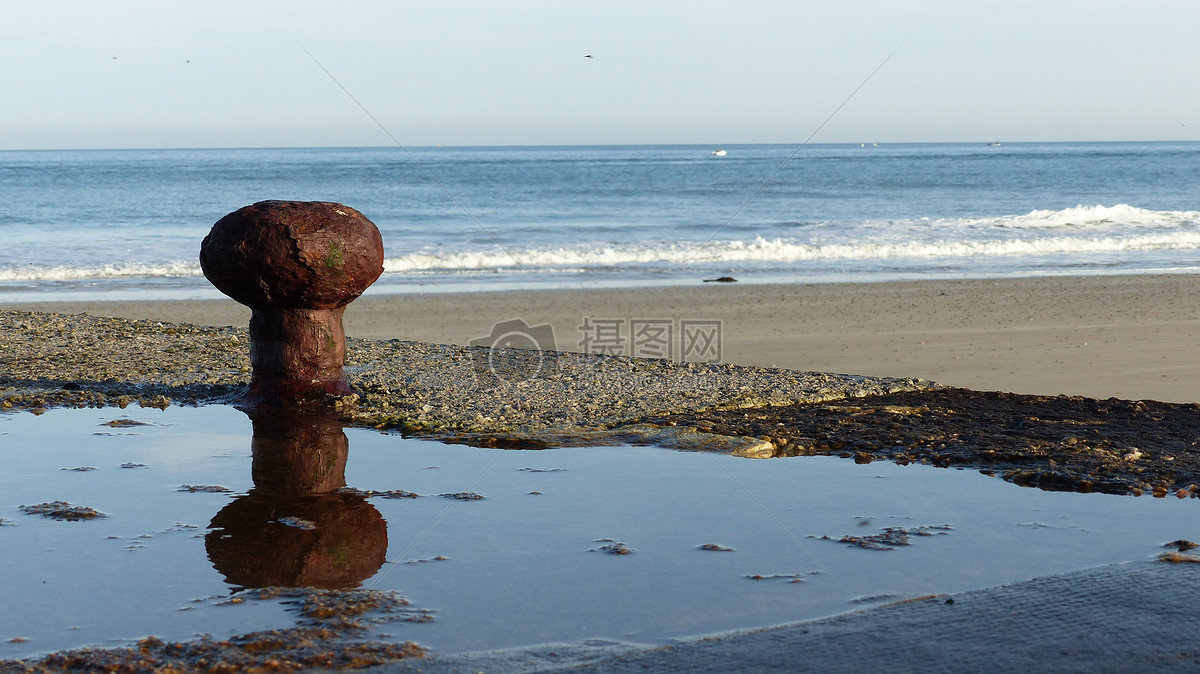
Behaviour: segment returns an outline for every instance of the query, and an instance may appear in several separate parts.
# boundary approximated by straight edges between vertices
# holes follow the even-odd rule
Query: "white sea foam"
[[[385,259],[385,272],[404,274],[467,274],[493,271],[536,273],[571,273],[624,268],[680,269],[695,265],[718,267],[740,264],[768,266],[814,261],[898,261],[918,272],[925,264],[953,258],[1056,256],[1066,263],[1081,255],[1200,250],[1200,211],[1153,211],[1120,204],[1113,206],[1081,206],[1060,210],[1037,210],[1021,215],[832,223],[806,229],[807,237],[770,236],[765,234],[746,239],[717,239],[705,245],[703,231],[697,241],[634,241],[618,243],[581,242],[577,244],[494,247],[466,250],[420,251]],[[118,263],[103,265],[0,265],[0,282],[65,281],[199,277],[202,271],[196,261]]]
[[[202,276],[199,262],[171,261],[160,263],[122,263],[118,264],[73,266],[69,265],[39,265],[29,264],[22,266],[0,267],[0,282],[25,281],[72,281],[96,279],[147,278],[176,278]]]
[[[625,244],[581,244],[570,247],[490,249],[444,253],[415,253],[385,260],[386,271],[407,272],[504,269],[589,269],[639,265],[684,265],[700,263],[775,262],[941,258],[984,256],[1061,255],[1200,249],[1200,211],[1151,211],[1124,205],[1110,206],[1080,206],[1059,211],[1039,210],[1026,214],[984,218],[860,222],[829,233],[826,240],[758,236],[748,240],[719,240],[711,242],[636,242]]]
[[[1059,210],[1035,210],[1023,215],[1013,215],[990,218],[969,218],[957,220],[938,220],[948,226],[975,227],[994,227],[1000,229],[1061,229],[1068,230],[1118,228],[1170,228],[1200,223],[1200,211],[1156,211],[1138,208],[1125,204],[1118,204],[1113,206],[1094,205],[1090,206],[1079,205],[1075,207]]]
[[[707,246],[674,244],[560,248],[540,250],[478,251],[442,255],[418,254],[386,259],[385,271],[403,273],[411,272],[534,268],[555,270],[609,268],[627,265],[676,265],[730,262],[797,262],[809,260],[856,260],[984,256],[1110,253],[1129,251],[1200,250],[1200,231],[1126,237],[1040,237],[986,241],[972,240],[810,244],[778,238],[715,242]]]

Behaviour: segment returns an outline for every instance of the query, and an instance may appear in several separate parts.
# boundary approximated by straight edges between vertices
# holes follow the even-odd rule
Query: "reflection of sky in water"
[[[39,417],[24,413],[0,415],[0,519],[0,564],[6,580],[0,587],[0,658],[91,644],[108,645],[147,635],[183,640],[206,632],[216,637],[293,624],[278,603],[258,601],[223,606],[233,584],[292,577],[316,585],[353,561],[364,588],[399,591],[419,607],[437,610],[435,623],[384,625],[377,630],[447,652],[604,637],[643,643],[818,617],[861,607],[855,598],[959,591],[1115,562],[1151,558],[1170,539],[1195,537],[1200,514],[1194,501],[1040,492],[970,472],[816,457],[752,460],[643,447],[607,447],[530,451],[488,450],[411,440],[362,429],[347,429],[349,460],[335,428],[295,434],[282,445],[334,448],[310,461],[302,482],[334,484],[344,459],[346,485],[369,491],[404,490],[425,495],[418,499],[356,498],[302,500],[295,484],[261,460],[251,473],[251,422],[242,412],[222,407],[170,409],[52,410]],[[886,527],[951,526],[948,534],[913,538],[909,547],[873,552],[818,538],[876,534]],[[87,522],[60,522],[23,514],[17,506],[58,500],[96,508],[109,517]],[[233,493],[179,492],[180,485],[221,485]],[[436,496],[465,490],[485,495],[484,500],[456,501]],[[114,429],[101,423],[127,416],[151,424]],[[604,554],[602,538],[631,547],[630,555]],[[265,435],[285,432],[258,426],[255,442],[261,459]],[[707,542],[735,548],[734,553],[699,550]],[[746,576],[798,576],[755,581]]]

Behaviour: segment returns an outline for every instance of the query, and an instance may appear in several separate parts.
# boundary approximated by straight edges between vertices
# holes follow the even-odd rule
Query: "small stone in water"
[[[1173,548],[1181,552],[1185,552],[1200,547],[1200,544],[1184,539],[1181,539],[1164,544],[1164,547]]]
[[[233,490],[217,485],[181,485],[177,491],[193,493],[201,492],[208,493],[228,493]]]
[[[149,425],[147,422],[142,422],[127,418],[121,418],[100,424],[102,425],[117,428],[122,428]]]
[[[474,492],[459,492],[457,493],[449,493],[439,494],[443,497],[461,501],[482,500],[486,497],[482,495]]]
[[[770,574],[766,575],[760,574],[751,574],[744,577],[755,581],[772,580],[788,580],[789,583],[803,583],[804,581],[800,574]]]
[[[625,555],[630,554],[634,551],[622,542],[615,541],[614,539],[597,539],[596,542],[601,542],[606,544],[597,549],[588,550],[593,552],[597,551],[604,552],[615,555]]]

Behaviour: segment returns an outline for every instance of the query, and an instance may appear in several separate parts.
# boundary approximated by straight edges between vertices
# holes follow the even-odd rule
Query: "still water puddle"
[[[962,591],[1110,563],[1153,558],[1169,540],[1200,537],[1200,512],[1194,500],[1045,492],[1016,486],[972,472],[818,457],[760,460],[629,446],[524,451],[470,448],[404,438],[308,418],[250,417],[230,407],[68,410],[0,415],[0,659],[87,645],[118,646],[147,635],[178,641],[206,633],[218,638],[296,624],[286,598],[257,599],[247,588],[283,586],[394,591],[413,605],[401,620],[374,626],[370,638],[417,642],[441,653],[600,638],[654,645],[675,638],[815,618],[914,595]],[[55,520],[20,508],[58,502],[93,509],[102,517]]]

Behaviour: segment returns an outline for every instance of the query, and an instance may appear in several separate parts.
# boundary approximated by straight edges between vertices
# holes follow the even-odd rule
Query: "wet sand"
[[[699,283],[693,286],[635,289],[483,292],[455,294],[369,295],[349,306],[345,321],[350,337],[411,340],[463,345],[488,335],[495,322],[522,317],[529,325],[552,324],[558,350],[580,351],[584,318],[613,320],[664,319],[678,327],[680,320],[722,320],[722,360],[733,364],[889,377],[919,377],[951,386],[990,391],[1185,402],[1200,400],[1200,274],[1153,275],[898,282],[859,284],[771,285]],[[0,305],[9,308],[245,327],[250,311],[228,300],[169,302],[75,302]]]

